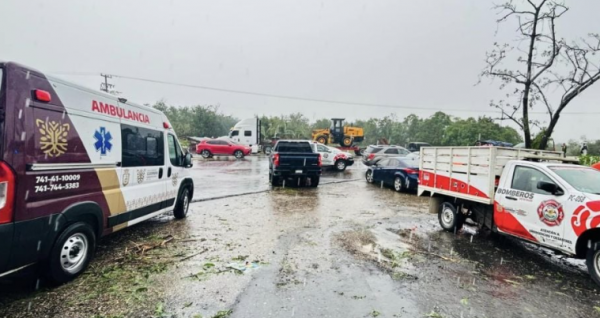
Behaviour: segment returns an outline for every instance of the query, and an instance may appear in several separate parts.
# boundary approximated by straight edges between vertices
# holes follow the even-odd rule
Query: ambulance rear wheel
[[[596,284],[600,285],[600,241],[596,241],[592,243],[592,246],[587,250],[586,264],[590,275],[593,280]]]
[[[456,207],[452,204],[448,202],[444,202],[439,210],[438,215],[439,223],[443,229],[449,232],[456,232],[462,228],[464,221],[464,216],[458,212]]]
[[[82,222],[77,222],[67,227],[60,235],[56,241],[51,251],[46,274],[51,281],[57,284],[65,283],[72,280],[85,271],[93,257],[96,244],[96,236],[94,231],[89,224]]]

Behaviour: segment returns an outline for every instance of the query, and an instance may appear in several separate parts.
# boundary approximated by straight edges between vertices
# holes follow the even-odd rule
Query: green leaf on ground
[[[233,312],[232,310],[221,310],[223,311],[219,311],[211,318],[226,318],[230,316]]]

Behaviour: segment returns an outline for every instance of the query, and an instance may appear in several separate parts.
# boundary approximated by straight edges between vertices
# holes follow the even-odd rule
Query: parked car
[[[513,144],[511,143],[499,141],[491,140],[477,140],[474,145],[477,146],[486,146],[505,147],[509,147],[507,148],[513,147]]]
[[[362,160],[365,165],[370,166],[383,158],[399,157],[403,157],[408,156],[411,152],[404,147],[389,145],[369,145],[363,154],[363,158]]]
[[[339,149],[332,147],[327,146],[323,144],[315,142],[316,148],[318,153],[321,154],[322,162],[322,167],[332,167],[338,171],[343,171],[349,166],[354,165],[354,157],[351,153],[345,152]]]
[[[136,104],[117,97],[68,82],[12,62],[0,63],[0,127],[2,136],[0,162],[0,277],[6,276],[37,263],[43,263],[44,274],[54,283],[63,283],[71,280],[84,272],[92,259],[98,241],[101,237],[169,211],[177,218],[185,218],[193,195],[194,185],[188,169],[191,165],[191,155],[184,152],[166,116],[157,109]]]
[[[269,177],[270,183],[274,186],[280,186],[284,181],[289,180],[295,185],[297,184],[308,185],[312,187],[317,187],[319,183],[322,170],[322,162],[321,155],[316,152],[316,147],[312,141],[304,140],[279,140],[273,149],[269,159]]]
[[[252,150],[249,146],[238,144],[229,140],[219,139],[210,139],[208,140],[202,140],[196,147],[196,152],[202,155],[202,157],[207,158],[213,157],[215,155],[233,156],[238,159],[242,159],[245,156],[250,154]]]
[[[365,175],[367,182],[379,184],[381,182],[386,185],[392,186],[398,192],[413,190],[417,189],[419,181],[419,161],[417,158],[395,157],[390,158],[384,158],[379,161],[368,168]]]

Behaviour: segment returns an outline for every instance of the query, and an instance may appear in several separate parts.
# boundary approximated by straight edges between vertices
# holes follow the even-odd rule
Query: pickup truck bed
[[[495,188],[506,163],[511,160],[538,159],[547,161],[555,159],[559,162],[565,161],[560,152],[513,148],[491,147],[425,147],[420,149],[420,171],[418,192],[419,196],[425,193],[447,195],[490,205],[494,203]]]

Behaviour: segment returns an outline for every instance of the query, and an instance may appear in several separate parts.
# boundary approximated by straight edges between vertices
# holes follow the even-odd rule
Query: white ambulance
[[[0,277],[41,262],[49,278],[57,282],[66,282],[85,271],[92,257],[98,238],[168,211],[173,211],[176,218],[185,218],[194,192],[194,185],[188,169],[192,166],[191,155],[184,152],[166,116],[158,110],[132,103],[124,99],[73,84],[18,64],[6,62],[0,65]]]

